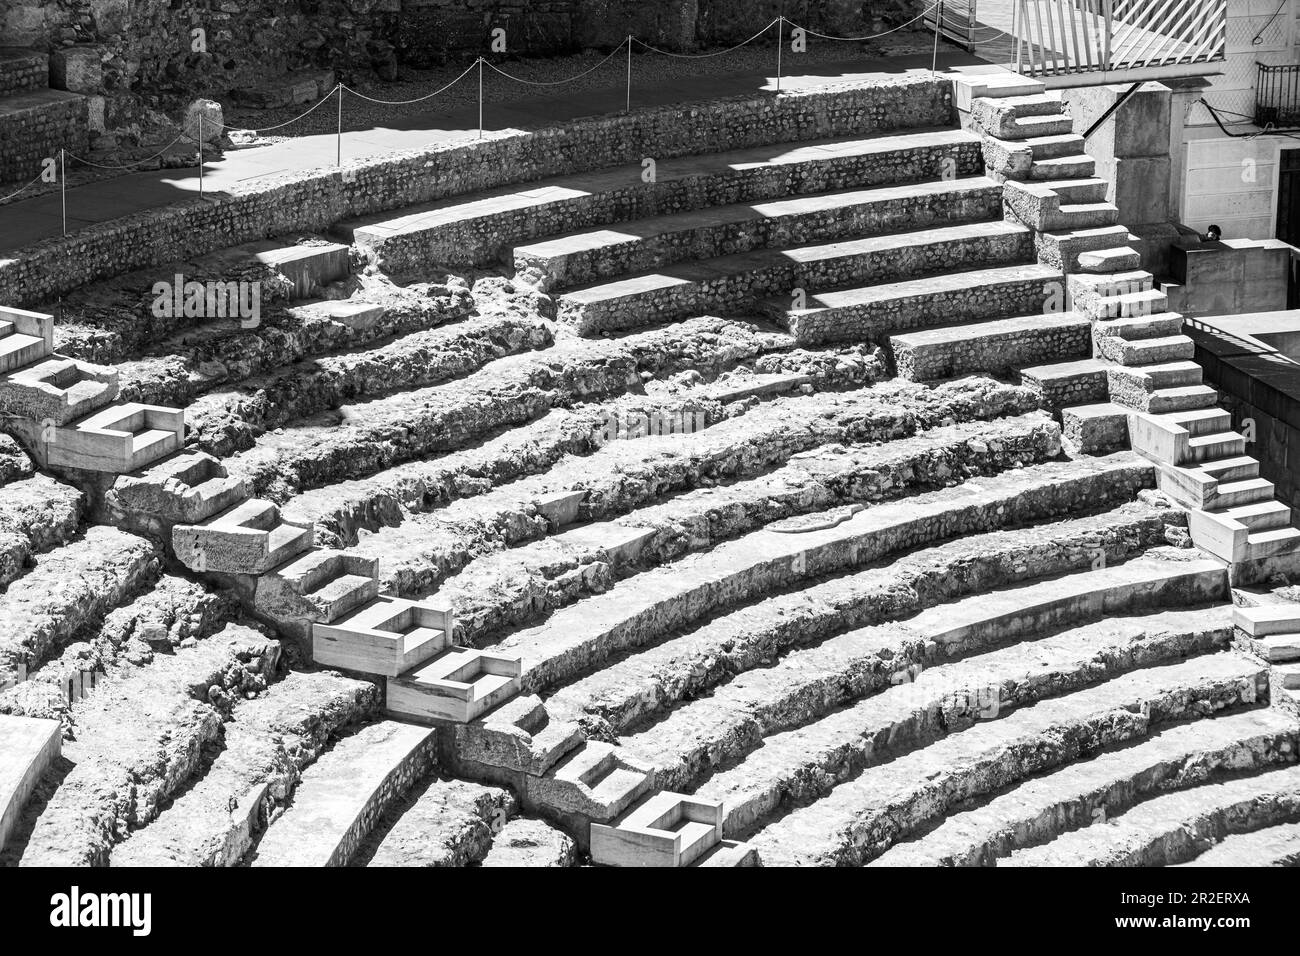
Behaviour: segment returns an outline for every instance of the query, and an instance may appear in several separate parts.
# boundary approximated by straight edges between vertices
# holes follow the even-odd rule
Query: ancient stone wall
[[[30,101],[23,106],[0,113],[0,182],[30,181],[41,169],[41,161],[57,156],[61,147],[83,156],[87,148],[88,131],[87,120],[87,103],[84,98],[72,97],[51,101],[36,94],[28,94]]]
[[[670,157],[699,152],[702,142],[718,152],[769,143],[790,142],[915,126],[954,125],[951,84],[943,79],[915,78],[855,88],[727,100],[638,111],[629,115],[586,120],[534,132],[493,134],[484,140],[405,152],[351,165],[341,172],[333,169],[310,171],[253,184],[248,191],[214,201],[192,201],[96,225],[71,236],[43,241],[0,265],[0,300],[10,304],[36,303],[97,279],[266,236],[298,230],[319,230],[349,218],[501,185],[614,165],[640,163],[645,156]]]

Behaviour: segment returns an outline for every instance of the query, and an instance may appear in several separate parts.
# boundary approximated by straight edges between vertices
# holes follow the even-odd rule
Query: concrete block
[[[560,759],[582,744],[586,738],[585,732],[577,722],[551,720],[542,701],[534,695],[515,697],[478,721],[458,726],[455,732],[457,758],[536,776],[542,775]]]
[[[282,520],[278,508],[270,502],[252,498],[202,524],[174,526],[171,543],[178,559],[194,571],[260,575],[311,547],[313,531],[310,525],[298,525]]]
[[[77,45],[55,50],[50,57],[50,83],[53,88],[71,92],[91,94],[103,92],[103,61],[101,49],[97,46]]]
[[[590,839],[592,861],[601,865],[628,867],[678,867],[691,865],[721,841],[724,813],[723,803],[665,791],[654,795],[632,811],[615,826],[592,824]]]
[[[372,674],[394,677],[416,667],[452,646],[454,630],[454,618],[448,606],[433,599],[419,602],[380,596],[374,598],[351,615],[335,622],[315,623],[312,627],[312,655],[316,663]]]
[[[400,677],[390,678],[387,683],[386,711],[392,716],[423,722],[444,720],[459,723],[471,721],[517,694],[521,686],[522,661],[520,657],[451,646],[446,651]]]

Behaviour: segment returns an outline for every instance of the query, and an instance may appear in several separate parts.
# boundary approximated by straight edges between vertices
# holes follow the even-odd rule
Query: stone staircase
[[[43,171],[42,163],[58,156],[61,148],[84,156],[88,150],[89,123],[88,100],[79,94],[49,88],[49,64],[47,55],[33,50],[0,46],[0,183],[9,184],[27,183]]]
[[[1300,554],[1300,529],[1293,527],[1289,508],[1274,499],[1272,484],[1258,477],[1258,463],[1246,455],[1246,438],[1232,429],[1228,413],[1217,408],[1217,392],[1202,383],[1192,341],[1181,333],[1182,316],[1170,311],[1151,274],[1138,268],[1140,256],[1129,246],[1108,241],[1127,238],[1114,207],[1100,201],[1093,169],[1058,100],[1043,91],[1032,94],[971,99],[970,124],[982,133],[990,175],[1005,180],[1007,216],[1031,228],[1041,262],[1067,269],[1069,306],[1092,322],[1094,363],[1051,371],[1036,368],[1029,373],[1045,390],[1100,399],[1099,374],[1107,374],[1105,399],[1061,409],[1067,435],[1080,450],[1105,451],[1117,446],[1125,429],[1132,448],[1160,463],[1160,488],[1191,509],[1190,528],[1194,544],[1233,566],[1234,580],[1249,582],[1294,565]]]

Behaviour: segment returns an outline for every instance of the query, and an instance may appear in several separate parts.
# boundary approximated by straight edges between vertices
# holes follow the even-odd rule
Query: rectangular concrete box
[[[425,664],[399,678],[388,678],[386,711],[391,715],[420,721],[441,720],[464,723],[474,719],[518,693],[521,681],[522,663],[520,658],[463,648],[451,647]]]
[[[453,621],[449,608],[440,605],[379,596],[344,620],[333,623],[315,623],[312,628],[313,659],[319,664],[395,678],[451,646]]]
[[[46,449],[48,465],[114,473],[133,472],[179,449],[184,439],[184,410],[137,403],[127,403],[104,409],[72,425],[58,428]]]
[[[252,498],[202,524],[194,525],[176,525],[172,531],[172,544],[178,560],[195,571],[256,575],[261,574],[303,552],[312,545],[313,527],[293,524],[282,520],[278,508],[270,502]]]
[[[724,816],[722,801],[704,800],[666,791],[654,795],[630,813],[615,826],[593,824],[591,828],[591,854],[593,862],[604,865],[626,867],[688,867],[721,840]]]

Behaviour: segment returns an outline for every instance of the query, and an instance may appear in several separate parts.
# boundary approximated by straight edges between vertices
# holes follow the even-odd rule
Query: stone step
[[[68,425],[56,427],[53,439],[45,446],[45,463],[51,467],[122,474],[141,470],[178,450],[184,441],[184,410],[126,401],[108,406]]]
[[[1010,71],[996,70],[988,73],[956,73],[953,77],[956,107],[963,111],[974,111],[980,99],[1000,100],[1048,93],[1042,81],[1020,76]]]
[[[0,715],[0,850],[3,850],[21,815],[25,804],[46,771],[60,757],[62,741],[62,728],[58,720],[36,719],[22,716]]]
[[[490,851],[494,833],[502,833],[517,809],[517,800],[508,790],[462,780],[437,778],[416,795],[410,805],[402,809],[388,830],[372,837],[354,856],[353,862],[379,867],[463,867],[483,860]]]
[[[190,525],[178,524],[172,530],[172,546],[178,560],[194,571],[250,575],[261,575],[307,551],[312,545],[313,529],[283,521],[278,507],[269,501],[251,498],[199,524]]]
[[[1040,263],[1074,273],[1078,271],[1080,255],[1087,252],[1123,246],[1136,240],[1123,225],[1115,225],[1082,230],[1045,232],[1035,235],[1035,242]]]
[[[1247,560],[1258,560],[1276,555],[1293,553],[1300,549],[1300,530],[1293,527],[1287,527],[1258,531],[1251,531],[1247,538]]]
[[[1100,203],[1106,201],[1109,183],[1106,179],[1093,177],[1087,178],[1038,181],[1039,185],[1057,194],[1063,203]]]
[[[1079,253],[1077,257],[1077,265],[1081,270],[1094,273],[1108,273],[1121,272],[1139,267],[1141,263],[1141,253],[1127,245],[1113,248],[1097,249]]]
[[[1039,115],[1021,115],[1001,124],[996,133],[1000,138],[1023,141],[1030,140],[1040,140],[1051,137],[1064,136],[1072,133],[1074,124],[1072,118],[1060,113]],[[1073,152],[1076,147],[1072,140],[1068,149]]]
[[[1267,668],[1229,652],[1199,656],[1177,664],[1140,669],[1100,684],[1014,711],[1006,717],[978,722],[929,746],[867,770],[833,788],[829,794],[772,822],[749,839],[767,865],[861,865],[965,802],[1017,784],[1035,774],[1056,769],[1105,746],[1137,741],[1161,724],[1185,719],[1186,714],[1253,704],[1268,695]]]
[[[952,377],[969,373],[1006,374],[1018,367],[1056,360],[1083,359],[1090,353],[1092,325],[1088,318],[1078,313],[1062,313],[1018,317],[916,331],[893,336],[890,340],[898,376],[907,380],[920,381]]]
[[[35,557],[34,564],[0,593],[0,620],[7,624],[0,632],[0,688],[15,683],[19,665],[24,665],[29,677],[55,652],[131,596],[148,589],[157,579],[161,570],[161,554],[149,540],[109,526],[91,524],[75,540]]]
[[[996,220],[783,249],[765,249],[682,264],[666,273],[647,273],[570,290],[558,297],[559,318],[584,336],[684,318],[694,314],[740,309],[767,295],[787,296],[787,308],[801,304],[799,290],[902,280],[945,271],[970,261],[1009,264],[1028,258],[1030,233],[1017,223]]]
[[[1216,407],[1189,410],[1165,414],[1160,417],[1163,422],[1184,428],[1192,437],[1214,434],[1230,428],[1232,417],[1229,412]]]
[[[1300,631],[1300,606],[1288,602],[1255,606],[1234,606],[1232,614],[1233,625],[1251,637],[1263,637],[1278,634],[1285,634]]]
[[[1259,463],[1257,459],[1247,456],[1238,456],[1203,462],[1195,467],[1208,476],[1222,482],[1229,482],[1251,478],[1258,476],[1259,470]]]
[[[999,136],[998,125],[1003,122],[1009,123],[1020,117],[1061,115],[1062,105],[1059,94],[1036,92],[1023,95],[990,97],[983,96],[973,101],[970,108],[973,121],[992,135]]]
[[[1028,148],[1032,151],[1034,163],[1038,163],[1078,156],[1083,152],[1084,141],[1083,137],[1072,132],[1065,132],[1024,138],[1017,140],[1017,145]],[[1061,176],[1058,178],[1074,178],[1069,176]]]
[[[1282,682],[1284,689],[1295,691],[1300,691],[1300,664],[1290,664],[1285,664],[1275,665],[1274,670]]]
[[[1109,371],[1112,392],[1116,391],[1116,382],[1133,383],[1133,387],[1149,392],[1160,389],[1198,385],[1202,383],[1202,368],[1193,361],[1177,361],[1136,367],[1111,367]]]
[[[591,830],[591,856],[593,864],[624,867],[652,866],[661,867],[680,867],[692,865],[722,841],[723,808],[720,802],[661,790],[649,796],[612,825],[594,824]]]
[[[1026,866],[1099,865],[1156,866],[1185,862],[1229,834],[1249,833],[1275,824],[1300,822],[1300,766],[1291,766],[1153,797],[1120,815],[1108,818],[1105,826],[1090,826],[1064,834],[1044,845],[1015,851],[999,865]]]
[[[551,717],[576,721],[594,717],[621,733],[684,700],[701,697],[736,673],[764,666],[791,648],[808,646],[851,629],[868,627],[984,590],[1006,586],[1043,575],[1090,569],[1098,541],[1108,560],[1118,563],[1149,546],[1163,543],[1163,523],[1154,510],[1137,502],[1098,515],[970,535],[912,551],[894,561],[812,584],[802,590],[771,596],[716,616],[684,633],[644,648],[558,690],[546,702]],[[912,643],[905,661],[888,664],[892,668],[922,661],[920,643]]]
[[[448,646],[443,652],[419,664],[398,676],[387,678],[386,711],[390,716],[424,723],[447,721],[466,723],[518,694],[521,687],[522,663],[518,655]]]
[[[429,262],[462,267],[492,265],[511,246],[575,230],[722,205],[775,200],[789,195],[871,187],[932,179],[947,169],[959,177],[984,174],[979,138],[966,130],[917,130],[903,134],[764,145],[740,150],[658,159],[653,182],[644,182],[641,162],[513,185],[466,196],[454,196],[396,214],[385,213],[343,223],[336,231],[391,273],[419,271]]]
[[[52,354],[0,377],[0,407],[5,413],[39,423],[52,422],[56,425],[63,425],[88,415],[112,402],[118,395],[118,373],[115,369]],[[0,339],[1,346],[8,339]]]
[[[852,568],[886,552],[907,527],[916,544],[931,539],[936,520],[958,524],[943,534],[978,533],[1014,520],[1024,521],[1067,489],[1087,488],[1096,506],[1131,499],[1134,479],[1144,484],[1153,481],[1150,466],[1131,456],[1071,463],[1069,467],[1031,466],[979,481],[978,486],[961,485],[862,510],[830,528],[789,535],[764,529],[721,544],[708,551],[616,583],[604,593],[553,613],[546,623],[510,634],[495,647],[524,656],[524,688],[530,692],[543,692],[618,653],[729,606],[808,577]],[[1041,489],[1030,502],[1018,495],[1029,488]]]
[[[426,662],[453,645],[454,618],[444,602],[432,598],[419,602],[371,594],[370,599],[353,613],[338,620],[313,622],[310,633],[313,659],[316,663],[365,673],[394,677]],[[377,559],[362,556],[358,560],[374,570],[376,577],[367,579],[366,593],[377,589]]]
[[[1259,709],[1169,726],[1133,746],[1122,747],[1026,781],[984,805],[949,816],[938,827],[917,839],[897,844],[870,863],[874,866],[989,866],[1016,850],[1045,843],[1065,831],[1092,824],[1103,825],[1106,819],[1133,806],[1134,802],[1168,791],[1183,791],[1204,783],[1209,772],[1212,780],[1240,769],[1259,769],[1287,762],[1300,744],[1294,722],[1275,710]]]
[[[1267,660],[1274,663],[1287,663],[1300,661],[1300,633],[1278,633],[1259,638],[1256,642],[1264,651]]]
[[[562,831],[541,820],[518,817],[509,821],[493,836],[491,847],[480,863],[484,867],[567,867],[576,865],[576,848],[573,840]]]
[[[1150,289],[1101,298],[1092,311],[1093,317],[1100,319],[1116,319],[1165,313],[1168,304],[1164,293],[1154,289]]]
[[[1067,407],[1062,410],[1063,442],[1078,454],[1095,455],[1107,454],[1129,446],[1128,409],[1113,403],[1107,402]]]
[[[355,850],[385,810],[401,798],[434,764],[435,731],[387,720],[365,726],[341,740],[304,771],[292,804],[267,830],[251,855],[251,866],[292,866],[307,867],[346,866]]]
[[[253,699],[238,701],[223,728],[222,748],[199,778],[152,822],[137,830],[112,851],[111,866],[209,866],[232,867],[239,864],[265,826],[263,822],[292,799],[303,767],[315,760],[344,726],[372,717],[379,699],[375,688],[367,682],[345,678],[333,673],[292,671]]]
[[[1231,509],[1264,501],[1273,502],[1275,488],[1272,483],[1262,478],[1253,477],[1236,481],[1220,481],[1215,494],[1207,506],[1213,510]]]
[[[1139,558],[1120,566],[1021,585],[991,593],[993,608],[977,611],[978,595],[934,606],[900,622],[852,630],[811,647],[794,649],[771,666],[744,672],[715,690],[711,696],[687,704],[622,742],[630,752],[654,767],[656,786],[691,790],[703,777],[762,748],[755,762],[769,769],[784,768],[794,777],[839,779],[857,767],[822,765],[813,770],[790,756],[800,751],[804,735],[776,743],[771,735],[803,726],[815,740],[827,726],[816,723],[856,699],[867,698],[852,708],[850,737],[920,744],[938,733],[937,714],[980,697],[981,706],[967,706],[967,720],[986,709],[995,717],[1002,697],[1007,710],[1034,701],[1039,694],[1066,690],[1098,679],[1096,660],[1107,659],[1119,674],[1140,658],[1098,649],[1138,640],[1128,633],[1119,642],[1107,627],[1096,628],[1098,646],[1089,646],[1086,636],[1076,631],[1051,639],[1031,640],[1044,632],[1079,626],[1103,616],[1152,607],[1200,605],[1226,592],[1226,575],[1216,562],[1201,561],[1199,570],[1185,575],[1150,566],[1158,563]],[[735,836],[772,809],[772,790],[766,790],[761,809],[744,810],[733,788],[706,785],[697,791],[728,803],[727,833]],[[1224,610],[1217,631],[1201,640],[1189,639],[1183,648],[1151,651],[1151,663],[1167,663],[1226,642],[1228,614]],[[728,773],[743,786],[759,776],[747,760]],[[836,731],[831,749],[841,753],[845,730]],[[927,649],[914,665],[917,644]],[[843,722],[830,716],[828,724],[839,728]],[[957,655],[968,658],[956,664],[946,663]],[[1015,647],[988,650],[1011,641]]]
[[[1095,228],[1113,225],[1119,221],[1119,208],[1109,202],[1103,201],[1090,203],[1063,203],[1059,208],[1055,217],[1051,220],[1049,228],[1058,229],[1078,229]]]
[[[948,322],[958,311],[969,319],[998,318],[1012,312],[1027,314],[1043,309],[1049,294],[1049,283],[1062,280],[1059,272],[1040,265],[1018,265],[944,274],[906,281],[817,292],[808,297],[804,308],[792,309],[789,298],[772,298],[759,303],[761,311],[792,332],[801,344],[872,340],[888,333]]]
[[[19,93],[47,88],[49,81],[49,58],[47,54],[33,49],[14,47],[0,47],[0,97]]]
[[[589,823],[608,823],[615,820],[654,788],[650,768],[623,749],[604,742],[587,740],[539,776],[527,775],[524,781],[529,802],[556,819],[576,824],[580,837],[587,835]]]
[[[663,268],[678,262],[723,256],[766,247],[813,243],[991,218],[1000,214],[1002,187],[987,177],[966,178],[796,196],[763,203],[737,204],[619,223],[616,227],[577,232],[514,248],[512,255],[515,273],[547,290],[604,280],[630,273]]]
[[[1230,834],[1195,858],[1176,865],[1191,867],[1294,867],[1300,865],[1300,822],[1281,824],[1242,834]]]
[[[1291,515],[1290,507],[1269,497],[1269,500],[1220,508],[1216,501],[1211,513],[1219,518],[1238,522],[1253,530],[1266,530],[1286,527],[1290,525]]]
[[[305,300],[317,295],[322,288],[334,282],[347,278],[351,271],[348,246],[336,243],[322,243],[276,248],[258,248],[252,257],[257,261],[272,268],[291,282],[293,287],[292,299]]]
[[[1240,434],[1233,432],[1221,432],[1219,433],[1194,436],[1188,440],[1189,461],[1199,463],[1244,455],[1246,441]]]
[[[30,365],[45,357],[48,353],[45,341],[42,337],[14,331],[11,323],[0,324],[0,373],[10,373]]]
[[[1109,320],[1099,320],[1094,324],[1098,336],[1113,336],[1130,341],[1166,337],[1179,334],[1182,328],[1182,316],[1175,313],[1162,313]]]
[[[1142,410],[1155,414],[1163,414],[1172,412],[1211,407],[1218,403],[1218,391],[1212,387],[1204,385],[1193,385],[1163,389],[1158,389],[1146,394],[1147,398],[1145,407],[1137,406]]]
[[[1088,155],[1076,152],[1062,153],[1052,156],[1041,156],[1036,152],[1029,175],[1030,180],[1039,180],[1054,181],[1062,179],[1078,179],[1093,178],[1096,170],[1095,161]]]
[[[1103,403],[1108,395],[1108,363],[1093,357],[1080,360],[1019,368],[1018,372],[1020,382],[1034,390],[1041,398],[1041,404],[1048,409],[1059,410],[1072,405]]]
[[[1098,348],[1103,357],[1123,365],[1138,366],[1169,363],[1174,360],[1189,359],[1194,355],[1195,345],[1191,339],[1183,335],[1170,336],[1130,341],[1113,337],[1103,337],[1098,343]]]
[[[276,623],[279,629],[301,640],[310,639],[314,624],[329,625],[375,599],[378,593],[378,562],[354,553],[331,549],[314,549],[259,576],[256,581],[253,602],[258,612]]]

